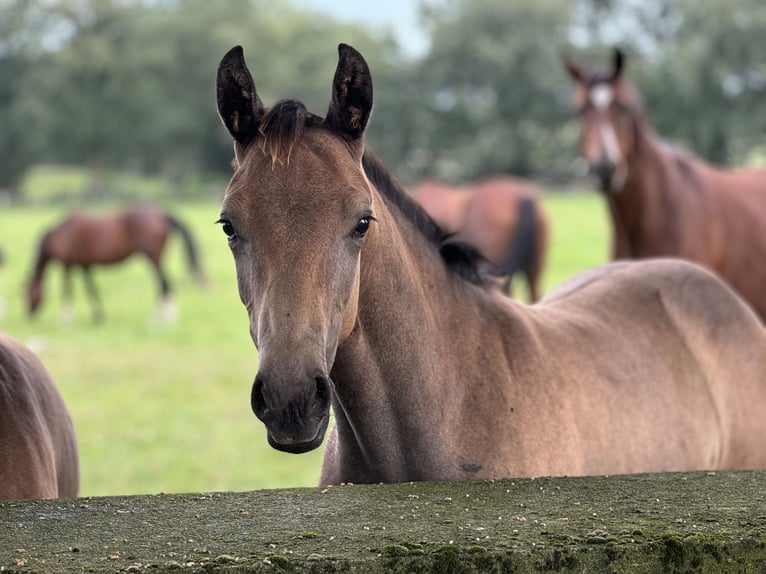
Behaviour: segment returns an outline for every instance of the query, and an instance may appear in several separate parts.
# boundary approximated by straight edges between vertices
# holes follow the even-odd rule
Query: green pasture
[[[203,264],[212,284],[204,290],[192,282],[178,238],[171,240],[165,265],[175,286],[180,318],[175,324],[163,324],[156,316],[157,288],[147,263],[136,257],[122,265],[97,269],[94,275],[103,297],[107,321],[94,325],[80,276],[75,276],[75,320],[68,325],[61,322],[61,274],[57,266],[50,269],[45,286],[45,298],[39,315],[32,321],[25,314],[23,287],[32,265],[35,246],[43,230],[65,214],[65,207],[0,207],[0,244],[5,248],[5,264],[0,270],[0,295],[6,303],[0,327],[36,350],[56,381],[70,409],[77,429],[81,460],[81,495],[100,495],[254,489],[316,485],[322,452],[294,455],[279,453],[268,446],[262,425],[251,412],[249,403],[250,387],[257,368],[257,354],[249,338],[246,313],[237,296],[233,263],[221,230],[215,225],[219,204],[210,202],[166,206],[192,228],[201,249]],[[551,247],[545,277],[546,289],[579,271],[607,260],[608,234],[603,203],[595,193],[562,193],[545,196],[552,223]]]

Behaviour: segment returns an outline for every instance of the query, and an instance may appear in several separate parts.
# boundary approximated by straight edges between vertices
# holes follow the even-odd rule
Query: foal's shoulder
[[[615,273],[635,262],[619,261],[587,269],[577,274],[566,280],[551,290],[540,302],[541,305],[558,301],[564,299],[606,280]]]
[[[608,294],[610,298],[622,296],[629,298],[638,296],[641,292],[672,292],[684,289],[692,284],[696,286],[709,285],[713,291],[727,288],[714,274],[697,264],[682,259],[668,258],[652,258],[648,259],[618,261],[588,269],[572,277],[549,292],[540,304],[560,303],[572,298],[588,297],[597,297]]]
[[[696,324],[701,323],[720,326],[731,325],[742,327],[749,324],[760,332],[760,323],[756,320],[753,312],[742,299],[715,274],[695,263],[681,259],[657,258],[617,262],[594,268],[577,275],[550,292],[538,305],[542,309],[566,309],[576,313],[594,314],[613,317],[629,315],[637,320],[648,320],[659,315],[677,317],[684,317],[683,321]]]

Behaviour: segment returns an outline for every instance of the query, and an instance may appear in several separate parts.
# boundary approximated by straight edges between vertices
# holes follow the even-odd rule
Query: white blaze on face
[[[589,92],[589,99],[593,106],[599,109],[605,109],[609,107],[614,99],[614,90],[611,85],[604,83],[599,83],[592,87]]]
[[[611,161],[617,164],[621,158],[621,154],[617,137],[611,122],[601,120],[599,123],[599,131],[604,153]],[[600,83],[593,86],[588,93],[588,97],[592,105],[599,110],[606,110],[613,102],[615,95],[613,86],[606,83]]]

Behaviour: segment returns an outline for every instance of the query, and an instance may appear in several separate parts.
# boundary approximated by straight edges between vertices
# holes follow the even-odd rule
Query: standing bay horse
[[[681,150],[672,147],[658,139],[650,125],[640,97],[623,76],[625,56],[616,49],[611,69],[585,70],[570,58],[565,58],[565,66],[576,83],[575,104],[580,113],[582,129],[581,152],[599,182],[610,212],[613,231],[613,259],[665,256],[686,258],[719,273],[766,321],[766,170],[725,170],[709,165]]]
[[[74,429],[65,404],[45,368],[34,353],[0,330],[0,500],[16,499],[72,497],[77,496],[79,485],[78,451]]]
[[[713,274],[683,259],[612,263],[577,276],[531,307],[502,295],[477,268],[478,251],[450,240],[363,143],[373,101],[372,81],[366,61],[356,50],[342,43],[325,118],[312,114],[297,100],[283,100],[265,109],[238,45],[224,55],[217,72],[217,110],[234,143],[236,169],[224,196],[219,220],[234,258],[239,295],[249,314],[249,332],[259,352],[259,367],[251,389],[251,409],[264,424],[271,447],[297,454],[320,447],[327,430],[331,407],[336,419],[327,441],[320,479],[322,484],[555,475],[582,475],[703,469],[766,468],[766,331],[749,307]]]
[[[45,233],[39,244],[35,266],[27,289],[29,314],[35,314],[42,300],[42,281],[47,265],[52,261],[61,262],[64,270],[64,300],[67,307],[71,307],[72,289],[70,272],[73,267],[81,267],[93,308],[94,318],[97,322],[103,319],[103,308],[89,268],[94,265],[109,265],[119,263],[135,253],[141,253],[148,258],[157,277],[164,309],[168,308],[171,292],[170,283],[161,265],[161,259],[170,231],[177,231],[183,239],[189,264],[196,279],[203,284],[205,280],[200,265],[196,245],[188,228],[173,216],[147,204],[138,204],[118,212],[100,215],[73,213],[53,228]]]
[[[529,300],[533,302],[539,300],[539,282],[545,259],[548,241],[548,218],[540,204],[537,190],[533,185],[519,178],[508,176],[497,176],[457,188],[436,180],[428,180],[420,183],[413,191],[413,197],[440,226],[447,231],[455,234],[455,238],[475,246],[492,265],[492,273],[503,277],[502,290],[510,294],[512,277],[518,273],[523,274],[527,283]]]

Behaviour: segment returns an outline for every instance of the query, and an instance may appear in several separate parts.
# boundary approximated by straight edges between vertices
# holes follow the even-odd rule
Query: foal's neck
[[[456,393],[464,392],[459,386],[456,361],[464,345],[473,345],[471,341],[456,342],[460,332],[478,313],[468,300],[481,295],[482,288],[467,283],[446,267],[436,247],[428,242],[408,221],[397,223],[391,209],[376,222],[376,235],[363,247],[358,322],[350,337],[339,347],[332,373],[337,399],[335,406],[342,480],[356,482],[423,480],[433,476],[450,477],[454,469],[443,467],[450,454],[443,452],[445,424]]]

